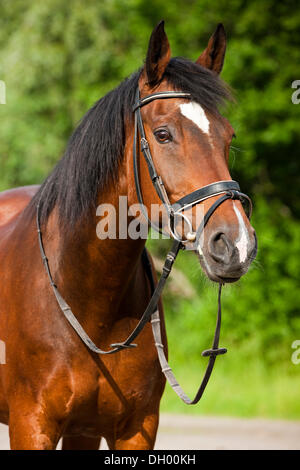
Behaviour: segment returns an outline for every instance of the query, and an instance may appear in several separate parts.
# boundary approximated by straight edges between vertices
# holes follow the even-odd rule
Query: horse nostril
[[[225,264],[229,264],[234,250],[234,247],[230,241],[223,232],[217,232],[211,236],[208,245],[208,250],[211,257],[217,262]]]

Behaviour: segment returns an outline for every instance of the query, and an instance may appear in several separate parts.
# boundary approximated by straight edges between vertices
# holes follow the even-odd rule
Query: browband
[[[136,102],[133,107],[133,112],[154,100],[159,99],[166,99],[175,97],[178,98],[186,98],[190,99],[191,98],[191,94],[182,92],[167,91],[165,92],[160,92],[146,96],[145,98],[139,99]]]

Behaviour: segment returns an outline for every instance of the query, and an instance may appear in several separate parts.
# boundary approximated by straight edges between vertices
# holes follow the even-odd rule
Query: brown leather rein
[[[139,89],[137,89],[136,100],[133,110],[135,117],[135,132],[133,152],[134,175],[137,195],[142,211],[144,206],[139,178],[138,151],[138,133],[140,137],[141,150],[147,163],[152,182],[159,197],[163,203],[169,218],[169,229],[174,241],[165,261],[160,278],[156,286],[153,276],[152,267],[146,249],[143,251],[142,260],[148,276],[152,291],[152,295],[148,305],[132,333],[123,342],[110,344],[110,350],[103,350],[97,347],[85,331],[73,313],[70,307],[60,293],[53,279],[44,247],[40,222],[40,205],[43,194],[43,190],[37,205],[36,220],[40,252],[45,269],[58,304],[65,317],[87,347],[93,352],[99,354],[112,354],[138,345],[132,343],[150,319],[159,361],[163,373],[173,389],[186,404],[197,404],[205,389],[213,369],[216,357],[227,352],[226,348],[219,348],[219,343],[221,323],[221,295],[222,285],[219,284],[217,321],[213,341],[212,348],[202,352],[202,356],[210,358],[202,381],[193,401],[186,395],[178,383],[166,358],[161,336],[161,322],[158,307],[158,303],[174,262],[180,249],[185,249],[185,243],[190,240],[198,240],[208,221],[217,208],[228,199],[248,200],[249,206],[249,219],[252,211],[252,204],[250,198],[240,191],[238,183],[234,181],[220,181],[201,188],[187,195],[172,205],[169,200],[162,178],[156,172],[148,143],[145,133],[140,108],[154,100],[159,99],[182,98],[191,99],[191,95],[177,91],[157,93],[140,99]],[[220,196],[207,211],[196,233],[193,232],[191,224],[188,218],[182,214],[183,210],[216,195]],[[188,240],[179,237],[175,227],[177,217],[180,217],[187,222],[189,227]],[[160,229],[144,214],[149,225],[160,232]]]

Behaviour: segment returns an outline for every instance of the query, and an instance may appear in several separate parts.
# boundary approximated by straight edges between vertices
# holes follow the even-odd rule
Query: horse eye
[[[167,143],[171,141],[172,139],[172,137],[170,133],[165,129],[160,129],[154,132],[154,133],[156,140],[160,143]]]

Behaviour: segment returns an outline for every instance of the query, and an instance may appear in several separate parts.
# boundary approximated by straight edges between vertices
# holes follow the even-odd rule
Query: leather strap
[[[133,112],[154,100],[158,99],[179,98],[184,98],[191,99],[191,95],[188,93],[173,91],[167,91],[163,92],[159,92],[147,96],[142,99],[140,99],[139,94],[136,98],[136,101],[133,107]]]
[[[161,277],[158,284],[154,290],[152,296],[148,305],[137,325],[130,335],[122,342],[109,345],[112,349],[108,350],[104,350],[97,347],[85,331],[77,319],[72,310],[60,293],[54,282],[49,265],[48,259],[45,253],[40,225],[39,214],[40,200],[37,205],[36,222],[38,237],[40,251],[44,266],[56,299],[61,310],[67,320],[76,332],[85,345],[93,352],[103,355],[112,354],[124,349],[136,347],[137,345],[132,343],[132,342],[142,330],[156,308],[162,292],[173,265],[181,246],[180,242],[174,240],[172,247],[167,256],[164,265]]]
[[[149,303],[140,320],[138,324],[128,338],[124,342],[120,343],[116,343],[109,345],[112,347],[127,347],[137,336],[142,330],[146,324],[149,320],[154,311],[156,311],[158,303],[166,282],[169,276],[173,266],[175,260],[181,247],[181,243],[175,240],[173,243],[172,247],[167,256],[163,267],[161,276],[157,285],[152,292],[152,296]]]
[[[178,210],[178,208],[186,208],[196,204],[208,198],[212,197],[230,190],[231,191],[240,191],[239,185],[236,181],[231,180],[227,181],[219,181],[208,185],[196,190],[193,192],[183,197],[176,202],[176,203],[172,206]]]
[[[201,398],[211,375],[215,362],[217,356],[227,352],[227,348],[219,348],[219,343],[221,323],[221,293],[222,285],[219,283],[218,306],[217,320],[213,342],[211,349],[202,352],[202,356],[210,358],[203,378],[198,390],[195,396],[192,400],[187,396],[178,382],[166,358],[162,341],[161,332],[161,322],[158,307],[151,316],[151,322],[154,339],[162,371],[172,388],[184,403],[190,405],[197,404]],[[155,284],[152,272],[152,268],[146,249],[143,251],[143,260],[152,290],[155,288]]]
[[[137,89],[136,98],[136,103],[140,103],[135,106],[135,131],[133,152],[134,172],[135,181],[139,203],[143,204],[142,194],[139,182],[138,165],[138,155],[137,148],[138,132],[140,137],[140,147],[148,167],[149,174],[158,196],[163,203],[168,213],[169,214],[173,212],[171,206],[168,196],[161,177],[157,174],[150,150],[148,142],[146,138],[144,127],[141,115],[140,107],[151,101],[162,97],[169,98],[183,95],[183,93],[177,92],[169,92],[150,95],[142,100],[139,99],[140,94],[139,89]],[[151,226],[151,221],[147,218]],[[151,97],[150,101],[146,99]]]

